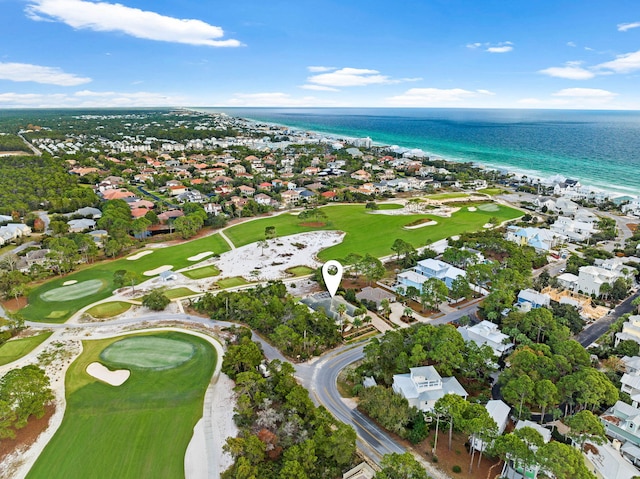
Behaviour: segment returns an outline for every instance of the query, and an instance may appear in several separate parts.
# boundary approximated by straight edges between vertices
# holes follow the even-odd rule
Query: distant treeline
[[[30,152],[29,148],[23,141],[19,136],[11,134],[0,134],[0,151],[19,151]]]

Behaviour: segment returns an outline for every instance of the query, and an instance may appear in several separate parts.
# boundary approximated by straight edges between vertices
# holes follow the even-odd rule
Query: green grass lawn
[[[99,319],[110,318],[116,316],[125,312],[129,310],[132,305],[131,303],[120,301],[115,301],[98,304],[87,310],[87,313],[95,318]]]
[[[385,204],[379,204],[377,205],[379,210],[387,210],[402,209],[403,205],[395,203],[389,203]]]
[[[163,265],[172,265],[174,270],[180,269],[193,264],[188,258],[207,251],[212,251],[217,254],[230,250],[229,246],[219,235],[215,234],[189,242],[166,248],[159,248],[137,260],[129,260],[122,258],[115,261],[108,261],[87,267],[77,272],[61,278],[56,278],[34,288],[28,295],[28,305],[20,311],[27,320],[60,323],[65,321],[74,313],[80,309],[92,303],[109,297],[116,288],[113,282],[113,273],[118,270],[124,270],[133,271],[141,275],[146,271],[155,269]],[[62,301],[55,300],[57,296],[46,293],[58,288],[82,288],[81,283],[94,280],[101,280],[103,286],[93,294]],[[72,280],[77,280],[76,285],[64,287],[63,283]],[[50,300],[45,301],[43,297]]]
[[[207,266],[186,271],[183,271],[182,274],[187,277],[194,280],[201,279],[209,277],[216,276],[220,274],[220,270],[214,265],[209,265],[211,266]]]
[[[477,189],[478,193],[483,193],[492,196],[498,195],[506,192],[504,190],[500,188],[486,188],[478,190]]]
[[[250,283],[241,277],[229,277],[231,278],[226,278],[215,281],[219,288],[224,289],[248,284]]]
[[[11,340],[0,346],[0,365],[4,365],[12,362],[26,355],[47,339],[53,332],[46,332],[25,338]]]
[[[435,200],[441,200],[461,198],[467,197],[470,196],[466,193],[458,192],[447,192],[443,193],[428,195],[425,197],[427,198]]]
[[[315,270],[307,266],[296,266],[287,269],[286,272],[291,274],[297,277],[301,276],[305,276],[313,273],[314,271]]]
[[[448,218],[422,214],[393,216],[380,214],[369,214],[363,205],[337,205],[323,208],[328,217],[329,225],[318,228],[300,226],[295,216],[285,214],[240,224],[226,230],[226,234],[236,246],[246,245],[264,238],[264,230],[266,226],[275,226],[277,235],[282,236],[317,230],[340,230],[347,233],[342,243],[323,250],[318,255],[322,261],[345,258],[351,252],[362,254],[369,253],[377,257],[392,254],[391,247],[396,238],[401,238],[416,247],[465,232],[478,230],[494,216],[502,221],[519,217],[523,214],[518,210],[495,204],[495,211],[478,210],[470,213],[465,207]],[[404,230],[402,226],[422,218],[427,218],[437,221],[438,225],[412,230]]]
[[[196,294],[198,294],[189,288],[185,287],[180,287],[178,288],[170,289],[163,292],[165,296],[172,300],[178,298],[189,296]]]
[[[130,365],[131,377],[120,387],[110,386],[89,376],[85,371],[90,362],[99,361],[112,370],[123,367],[121,363],[112,363],[100,357],[102,351],[112,344],[123,340],[123,337],[94,341],[83,341],[83,352],[69,368],[66,378],[67,407],[62,424],[42,453],[27,476],[31,479],[84,478],[101,479],[184,478],[184,455],[195,425],[202,415],[204,395],[214,369],[216,357],[214,348],[204,339],[182,333],[169,332],[130,336],[125,338],[155,338],[179,341],[194,348],[194,354],[185,362],[174,368],[161,370]]]

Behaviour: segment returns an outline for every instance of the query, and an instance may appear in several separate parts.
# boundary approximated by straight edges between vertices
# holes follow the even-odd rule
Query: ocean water
[[[640,111],[520,110],[476,109],[394,109],[374,108],[366,109],[344,108],[338,109],[308,108],[211,108],[201,110],[226,113],[233,116],[347,137],[371,137],[375,144],[396,145],[411,148],[420,148],[431,155],[454,161],[469,161],[490,167],[545,178],[556,175],[579,179],[583,184],[625,194],[640,195]]]

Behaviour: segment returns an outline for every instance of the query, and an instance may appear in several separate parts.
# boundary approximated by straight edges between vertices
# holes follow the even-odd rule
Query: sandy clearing
[[[432,220],[433,221],[430,221],[418,224],[419,225],[407,226],[403,227],[403,229],[409,230],[421,228],[423,227],[437,225],[437,222]]]
[[[93,362],[87,366],[86,371],[89,375],[97,379],[113,386],[121,386],[130,376],[130,370],[114,370],[113,372],[99,362]]]
[[[208,252],[203,252],[196,255],[192,256],[188,258],[187,257],[188,261],[199,261],[209,256],[214,254],[214,252],[212,251],[206,251]]]
[[[282,279],[290,276],[285,270],[291,267],[304,265],[314,268],[322,265],[317,259],[318,252],[341,242],[344,237],[344,233],[336,231],[317,231],[276,238],[268,241],[268,247],[262,249],[256,242],[221,254],[215,264],[221,271],[220,277],[226,277],[241,276],[250,282]]]
[[[131,261],[139,259],[149,254],[153,253],[153,251],[147,250],[143,250],[145,251],[141,251],[133,255],[126,258],[126,259]]]
[[[68,280],[70,281],[66,281],[61,285],[63,286],[67,286],[75,284],[79,281],[76,280]]]
[[[171,270],[173,267],[172,265],[164,265],[159,267],[152,270],[145,271],[143,274],[145,276],[154,276],[159,274],[165,271]]]

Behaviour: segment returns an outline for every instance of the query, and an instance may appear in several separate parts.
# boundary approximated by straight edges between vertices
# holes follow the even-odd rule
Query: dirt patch
[[[48,427],[49,421],[55,410],[55,406],[52,404],[45,408],[45,413],[43,417],[39,419],[32,417],[25,427],[16,431],[16,437],[13,439],[3,439],[0,443],[0,463],[4,462],[5,457],[19,450],[24,450],[29,448],[43,431]]]
[[[639,225],[634,223],[630,223],[626,225],[629,230],[633,233],[635,233],[637,230]]]
[[[327,223],[323,222],[304,222],[299,224],[301,225],[299,226],[308,227],[322,227],[326,226]]]
[[[483,455],[480,467],[477,466],[478,458],[477,451],[474,460],[473,469],[471,473],[468,472],[469,468],[470,457],[467,446],[465,444],[467,439],[465,435],[454,432],[453,437],[451,450],[448,449],[448,428],[442,429],[442,423],[438,437],[437,454],[436,452],[437,462],[433,464],[452,477],[463,479],[494,478],[500,473],[501,468],[496,465],[502,462],[488,459]],[[435,436],[435,430],[433,430],[427,439],[414,447],[426,461],[433,463],[432,447]],[[452,468],[457,465],[463,470],[459,473],[453,473]],[[494,465],[496,466],[491,470]]]
[[[27,297],[26,296],[20,297],[16,299],[15,298],[3,301],[2,305],[4,309],[10,312],[15,312],[25,307],[28,303]]]

